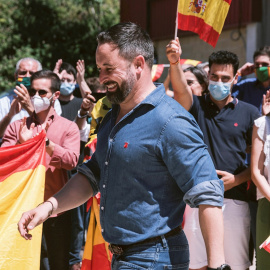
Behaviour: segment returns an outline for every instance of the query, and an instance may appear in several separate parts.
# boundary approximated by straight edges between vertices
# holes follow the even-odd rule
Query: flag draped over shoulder
[[[36,228],[31,232],[33,236],[32,240],[28,241],[21,237],[17,228],[17,224],[23,212],[27,211],[35,207],[44,200],[44,189],[46,166],[45,133],[43,132],[37,136],[22,144],[0,148],[0,269],[11,270],[17,269],[24,270],[34,270],[39,269],[40,259],[40,253],[42,229],[41,225]]]
[[[91,198],[90,202],[91,204],[91,208],[90,221],[87,234],[87,238],[84,251],[81,270],[111,270],[111,263],[112,255],[108,249],[108,244],[103,238],[101,232],[100,217],[99,213],[100,209],[99,210],[100,200],[100,192],[95,197]]]
[[[214,47],[216,44],[223,27],[232,0],[178,0],[178,29],[189,31],[193,32],[198,34],[200,38],[208,43]]]

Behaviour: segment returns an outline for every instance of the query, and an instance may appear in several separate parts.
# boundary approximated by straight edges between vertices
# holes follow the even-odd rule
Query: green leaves
[[[53,69],[57,60],[61,58],[75,66],[78,59],[84,59],[86,64],[86,77],[97,75],[95,66],[96,35],[101,31],[119,22],[119,0],[12,0],[0,0],[0,91],[11,89],[14,85],[14,72],[16,63],[20,58],[27,57],[33,57],[38,59],[42,64],[44,68]]]

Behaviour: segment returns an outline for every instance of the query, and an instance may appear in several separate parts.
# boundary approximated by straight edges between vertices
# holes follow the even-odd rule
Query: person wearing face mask
[[[68,180],[67,171],[75,167],[78,161],[80,144],[80,136],[77,124],[57,115],[53,106],[60,94],[60,80],[56,74],[48,70],[42,70],[33,74],[31,78],[31,86],[28,91],[34,112],[30,117],[15,121],[8,126],[3,137],[2,147],[21,144],[30,139],[43,129],[46,131],[46,165],[45,188],[44,199],[48,198],[63,187]],[[66,270],[69,266],[69,248],[71,229],[71,214],[69,210],[61,215],[55,216],[47,220],[43,228],[43,237],[46,243],[50,269]],[[42,263],[40,269],[47,269]],[[43,255],[40,262],[43,263]],[[23,85],[22,90],[26,89]],[[42,246],[46,245],[43,241]]]
[[[209,75],[208,73],[209,84],[208,88],[209,94],[202,96],[193,96],[193,104],[189,112],[193,115],[203,133],[205,142],[216,169],[216,173],[223,182],[225,188],[223,209],[224,229],[224,239],[225,261],[235,270],[245,270],[250,266],[249,253],[250,221],[249,207],[247,201],[247,181],[251,179],[250,169],[245,162],[246,149],[251,145],[253,123],[260,115],[258,109],[254,106],[238,100],[237,98],[232,97],[231,92],[233,86],[237,81],[237,71],[239,63],[238,57],[234,53],[226,51],[218,51],[211,54],[209,58]],[[184,229],[190,246],[190,269],[194,269],[207,270],[207,263],[206,248],[203,241],[203,237],[199,225],[198,209],[187,207],[185,214],[185,225]],[[173,65],[171,68],[171,81],[175,94],[175,98],[178,102],[182,101],[176,93],[182,91],[179,85],[180,76],[181,72],[176,72],[172,69],[181,70],[180,65]],[[179,47],[181,44],[173,43]]]
[[[62,111],[62,112],[61,116],[71,121],[74,121],[77,115],[82,103],[82,98],[75,97],[73,94],[74,89],[75,91],[76,83],[76,73],[77,75],[75,68],[70,64],[62,61],[62,59],[59,59],[56,63],[54,70],[54,71],[59,77],[61,81],[60,94],[59,99]]]
[[[262,107],[263,97],[270,88],[270,46],[265,46],[254,52],[253,57],[253,63],[247,63],[242,66],[238,71],[239,76],[238,83],[233,86],[232,94],[240,100],[256,106],[262,114]],[[256,187],[252,181],[250,181],[248,192],[251,217],[252,241],[250,250],[254,250],[255,245],[256,241],[256,221],[258,202],[256,196]],[[250,154],[248,154],[246,159],[246,163],[250,165]],[[252,74],[256,76],[252,78],[247,78],[245,77]],[[253,257],[253,253],[249,256]]]
[[[21,59],[17,62],[14,76],[16,87],[7,94],[0,98],[0,142],[6,129],[9,124],[24,117],[27,117],[32,114],[34,110],[30,101],[30,97],[27,90],[30,86],[30,78],[34,72],[41,70],[42,66],[40,62],[33,58],[27,57]],[[61,109],[58,99],[54,104],[56,111],[60,116],[61,113]],[[20,86],[22,84],[27,88],[21,88]]]

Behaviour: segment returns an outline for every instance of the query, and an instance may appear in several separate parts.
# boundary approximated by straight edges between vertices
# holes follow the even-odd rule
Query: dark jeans
[[[162,241],[138,245],[135,245],[125,251],[123,255],[113,255],[112,264],[112,270],[123,270],[146,269],[161,270],[168,269],[189,270],[189,253],[188,242],[183,230],[181,232],[173,236],[166,238],[162,237]]]
[[[46,239],[45,240],[45,244],[43,240],[42,242],[41,263],[46,263],[46,254],[44,254],[47,247],[47,254],[49,263],[49,270],[67,270],[69,267],[69,249],[70,245],[71,225],[71,215],[70,211],[68,211],[57,217],[50,218],[44,222],[43,227],[43,235],[42,240]],[[40,269],[48,269],[45,265],[41,265]]]
[[[84,203],[84,204],[76,208],[71,210],[71,216],[72,220],[71,229],[71,240],[70,244],[69,261],[69,265],[72,265],[76,263],[81,262],[81,258],[80,254],[82,247],[85,243],[85,232],[88,228],[90,213],[90,211],[86,213],[87,203]]]

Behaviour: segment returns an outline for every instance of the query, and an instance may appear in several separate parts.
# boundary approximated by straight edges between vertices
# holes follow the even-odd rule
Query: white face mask
[[[49,98],[45,97],[43,98],[38,95],[36,95],[32,97],[31,96],[31,101],[33,106],[36,113],[38,113],[42,111],[47,110],[51,104],[50,100],[53,98],[54,94],[48,99]]]

